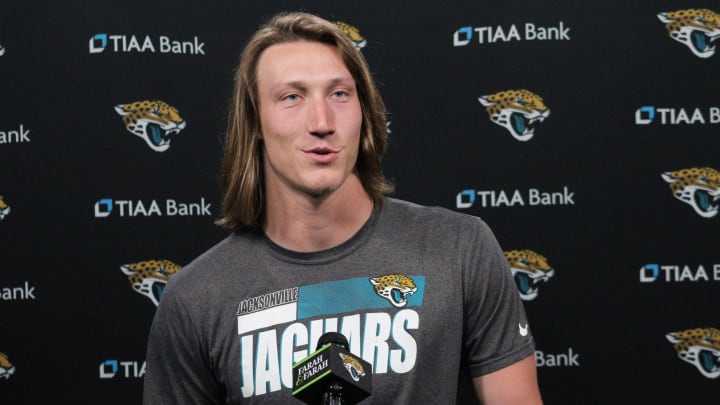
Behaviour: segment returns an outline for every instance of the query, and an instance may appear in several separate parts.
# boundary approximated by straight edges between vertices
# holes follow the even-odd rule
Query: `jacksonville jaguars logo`
[[[0,45],[0,56],[3,56],[4,55],[6,51],[5,47],[1,44]]]
[[[529,141],[534,135],[534,124],[543,122],[550,114],[550,110],[544,103],[542,98],[536,94],[526,90],[521,89],[519,90],[510,90],[482,96],[478,100],[485,108],[492,122],[504,128],[518,141]]]
[[[351,378],[356,382],[366,375],[364,368],[361,363],[354,358],[343,353],[338,353],[341,359],[344,366],[349,373]]]
[[[720,172],[710,167],[703,167],[701,168],[691,168],[674,171],[666,172],[662,174],[662,178],[668,183],[674,197],[679,200],[691,206],[696,213],[702,217],[709,218],[716,216],[720,207]]]
[[[408,297],[417,292],[417,287],[411,278],[401,274],[391,274],[385,276],[370,278],[369,281],[373,285],[377,295],[389,301],[394,307],[399,308],[406,306],[407,304]]]
[[[0,379],[9,379],[15,372],[15,368],[11,362],[9,361],[8,356],[4,353],[0,352]]]
[[[170,147],[170,143],[174,136],[178,134],[186,127],[186,123],[180,115],[176,108],[162,101],[156,100],[152,101],[144,100],[115,106],[116,112],[123,117],[123,121],[127,130],[131,133],[143,139],[151,149],[157,152],[164,152]]]
[[[550,278],[554,275],[554,270],[548,263],[547,259],[543,256],[531,250],[513,250],[503,252],[510,266],[511,271],[522,300],[527,301],[535,299],[539,293],[539,284],[548,282]]]
[[[6,203],[4,200],[3,196],[0,196],[0,220],[4,219],[10,212],[10,208]]]
[[[350,39],[354,44],[357,49],[360,50],[366,46],[367,42],[365,38],[361,35],[359,30],[355,27],[344,22],[338,21],[334,23],[350,38]]]
[[[657,14],[658,18],[664,23],[670,37],[686,46],[697,56],[701,58],[708,58],[714,55],[716,47],[711,44],[720,37],[720,15],[708,9],[686,9],[669,12],[665,12]]]
[[[123,273],[127,275],[132,288],[137,292],[147,297],[157,306],[169,279],[181,269],[180,266],[168,260],[148,260],[135,263],[123,265],[120,267]]]
[[[673,332],[666,334],[666,338],[673,344],[678,356],[680,359],[693,365],[707,378],[716,378],[720,377],[720,330],[713,328],[697,328],[677,332]]]

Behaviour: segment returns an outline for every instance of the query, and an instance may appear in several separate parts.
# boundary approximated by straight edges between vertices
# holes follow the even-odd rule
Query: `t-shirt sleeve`
[[[144,377],[143,404],[147,405],[182,404],[219,404],[219,386],[215,381],[199,335],[185,306],[172,288],[172,279],[161,299],[150,330],[146,358],[146,373]]]
[[[464,280],[464,359],[473,378],[499,370],[525,358],[534,353],[534,343],[523,306],[506,259],[494,235],[484,222],[479,221],[479,225],[467,234],[472,235],[468,240],[470,243],[464,264],[463,276]]]

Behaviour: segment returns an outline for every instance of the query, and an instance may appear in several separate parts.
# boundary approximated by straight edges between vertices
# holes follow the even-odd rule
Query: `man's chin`
[[[311,197],[320,200],[325,199],[344,187],[353,187],[352,175],[348,176],[336,175],[330,176],[318,176],[312,179],[304,179],[307,181],[296,183],[297,190],[298,190]]]
[[[337,190],[341,186],[338,184],[334,184],[332,185],[312,187],[306,188],[305,192],[310,196],[317,199],[322,199],[330,195]]]

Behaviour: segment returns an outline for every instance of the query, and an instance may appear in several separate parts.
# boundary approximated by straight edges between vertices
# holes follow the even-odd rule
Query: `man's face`
[[[282,192],[300,193],[314,197],[322,197],[341,187],[353,172],[358,154],[362,120],[362,113],[354,80],[334,47],[317,42],[298,41],[273,45],[266,49],[260,57],[257,67],[257,87],[263,144],[265,180],[267,187],[278,189]]]

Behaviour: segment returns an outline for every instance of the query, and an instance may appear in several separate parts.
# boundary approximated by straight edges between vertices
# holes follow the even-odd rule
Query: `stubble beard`
[[[346,179],[342,179],[340,182],[329,185],[322,187],[305,187],[302,191],[313,198],[319,200],[323,199],[339,189]]]

